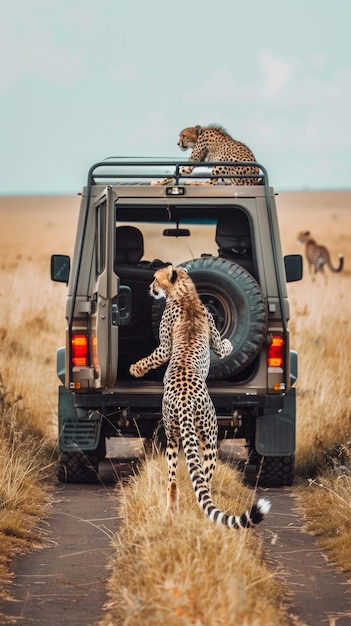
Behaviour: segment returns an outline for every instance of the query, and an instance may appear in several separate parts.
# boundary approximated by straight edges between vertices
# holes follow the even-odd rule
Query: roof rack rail
[[[137,157],[133,158],[121,157],[110,157],[100,162],[95,163],[89,170],[87,184],[89,189],[90,185],[98,184],[98,181],[108,181],[115,180],[117,184],[130,183],[144,183],[153,179],[174,178],[175,184],[179,184],[179,179],[212,179],[219,178],[208,169],[219,165],[223,167],[240,167],[244,166],[251,167],[257,167],[260,173],[254,174],[250,174],[249,178],[257,178],[258,184],[267,184],[268,177],[265,168],[260,164],[256,162],[240,162],[226,161],[200,162],[183,161],[176,159],[153,159],[146,157]],[[239,179],[248,178],[248,174],[223,174],[221,178]],[[207,170],[188,174],[182,174],[181,168],[189,166],[198,169]]]

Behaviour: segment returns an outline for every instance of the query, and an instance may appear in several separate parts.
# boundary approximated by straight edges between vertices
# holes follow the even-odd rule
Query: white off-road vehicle
[[[129,373],[130,364],[149,354],[158,345],[158,327],[162,311],[162,302],[151,299],[148,289],[156,269],[165,263],[184,266],[194,281],[201,298],[213,315],[221,335],[233,343],[233,353],[221,360],[212,354],[208,386],[218,416],[219,440],[236,437],[246,440],[249,463],[257,468],[260,484],[274,486],[291,485],[294,475],[295,431],[295,383],[297,376],[297,354],[290,349],[288,324],[289,308],[286,283],[302,278],[302,256],[282,254],[274,191],[269,186],[267,171],[259,164],[258,185],[192,184],[194,177],[181,175],[181,167],[190,163],[182,161],[157,161],[113,158],[92,165],[83,193],[72,260],[67,255],[54,254],[51,260],[51,280],[68,283],[66,307],[66,345],[57,351],[57,371],[60,382],[58,400],[59,444],[58,477],[60,481],[91,482],[98,477],[99,462],[106,456],[106,437],[137,436],[151,440],[157,435],[162,442],[162,419],[161,408],[164,368],[151,371],[142,379],[133,379]],[[170,175],[175,177],[166,185],[150,184]],[[199,183],[212,176],[204,172],[196,175]]]

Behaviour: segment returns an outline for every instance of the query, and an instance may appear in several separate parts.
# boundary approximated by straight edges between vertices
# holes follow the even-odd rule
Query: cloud
[[[139,78],[141,73],[141,69],[138,65],[131,63],[124,63],[117,66],[109,70],[108,74],[111,78],[120,80],[131,81],[135,80]]]
[[[262,143],[269,137],[270,151],[286,151],[287,145],[291,149],[298,149],[307,153],[316,152],[328,154],[351,149],[351,125],[350,121],[351,95],[351,67],[342,67],[331,73],[327,71],[327,61],[324,55],[315,53],[300,63],[295,59],[288,63],[283,62],[281,66],[274,61],[269,61],[270,69],[263,84],[263,93],[265,93],[270,83],[270,72],[273,67],[279,68],[277,81],[271,83],[273,97],[265,100],[256,108],[255,120],[259,129],[258,136]]]
[[[346,66],[336,69],[333,74],[327,72],[327,60],[324,54],[316,52],[301,62],[297,59],[283,60],[274,57],[272,53],[260,52],[257,58],[260,64],[264,58],[264,66],[265,76],[260,88],[262,94],[268,102],[262,106],[280,113],[285,110],[293,118],[305,111],[312,115],[318,115],[322,111],[328,111],[331,116],[338,111],[344,114],[350,110],[351,100],[351,67]]]
[[[326,55],[316,50],[304,59],[279,55],[269,50],[261,49],[256,56],[256,73],[251,74],[252,82],[244,84],[236,78],[233,70],[226,66],[218,68],[194,89],[186,93],[183,101],[187,104],[196,104],[198,113],[194,123],[206,124],[210,122],[222,123],[235,138],[248,144],[259,161],[267,164],[278,155],[294,154],[295,159],[304,154],[316,165],[310,172],[315,178],[318,167],[330,167],[332,158],[337,159],[339,171],[341,161],[337,155],[343,153],[345,157],[351,150],[351,67],[346,65],[333,68]]]
[[[295,59],[287,60],[277,56],[267,50],[260,50],[256,58],[256,80],[254,80],[254,74],[250,74],[253,80],[248,83],[244,83],[233,75],[235,71],[226,66],[219,68],[207,78],[201,86],[188,92],[184,97],[184,102],[191,104],[222,104],[220,105],[251,104],[257,106],[261,104],[262,100],[274,100],[291,82],[300,69],[300,63]]]
[[[161,110],[157,110],[146,115],[139,126],[135,126],[132,131],[127,134],[127,144],[132,147],[136,145],[139,146],[144,144],[151,153],[152,154],[158,154],[158,146],[162,146],[168,141],[172,139],[176,145],[177,138],[174,139],[174,130],[173,126],[170,122],[168,114]]]
[[[258,54],[258,62],[264,72],[264,80],[262,88],[263,95],[265,98],[270,100],[275,98],[290,82],[293,76],[294,71],[299,64],[295,61],[288,61],[278,58],[268,51],[260,51]]]
[[[64,6],[60,0],[52,0],[48,3],[43,0],[33,0],[29,3],[21,1],[17,3],[8,3],[0,24],[0,53],[2,61],[0,68],[0,91],[5,94],[18,85],[32,79],[37,79],[69,86],[86,77],[91,69],[92,61],[96,55],[96,48],[90,43],[95,41],[93,30],[96,25],[95,15],[99,15],[96,5],[85,6],[83,12],[79,6]]]
[[[351,67],[346,66],[338,68],[332,75],[326,73],[327,59],[324,54],[316,51],[302,61],[296,58],[286,58],[269,50],[260,50],[256,57],[256,74],[251,74],[252,80],[248,83],[244,83],[233,75],[235,71],[226,66],[217,69],[205,79],[203,83],[185,93],[182,101],[186,104],[197,104],[203,107],[216,106],[222,109],[228,105],[249,106],[248,112],[250,116],[253,110],[264,110],[277,112],[287,111],[293,118],[298,111],[309,110],[316,111],[333,107],[337,110],[349,110],[351,102]]]
[[[34,78],[41,78],[48,82],[70,85],[85,77],[88,71],[84,52],[78,49],[70,50],[64,46],[54,44],[46,34],[42,33],[40,37],[27,33],[25,38],[17,38],[14,33],[5,32],[0,35],[0,54],[3,61],[0,67],[0,91],[5,94],[22,81]]]
[[[195,104],[218,105],[241,103],[248,101],[254,101],[254,96],[256,88],[255,85],[244,85],[234,79],[233,73],[227,66],[218,69],[206,79],[203,85],[186,93],[183,98],[183,102],[187,104]]]

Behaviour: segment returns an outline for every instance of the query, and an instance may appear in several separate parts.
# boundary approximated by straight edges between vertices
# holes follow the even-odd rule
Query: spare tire
[[[266,300],[258,283],[249,272],[239,265],[229,260],[210,256],[205,256],[181,264],[188,272],[195,284],[198,294],[205,305],[212,314],[222,338],[226,338],[230,340],[233,346],[233,352],[221,360],[211,351],[211,363],[209,379],[216,380],[228,378],[246,368],[254,359],[260,351],[266,339],[267,333],[267,311]],[[165,301],[155,300],[153,318],[157,325],[157,330]]]

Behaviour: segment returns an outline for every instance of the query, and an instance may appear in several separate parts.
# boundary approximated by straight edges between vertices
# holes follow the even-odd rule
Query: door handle
[[[120,285],[119,290],[119,294],[112,300],[111,307],[112,305],[111,316],[112,324],[113,326],[126,325],[130,323],[131,313],[131,290],[129,286],[124,285]]]

